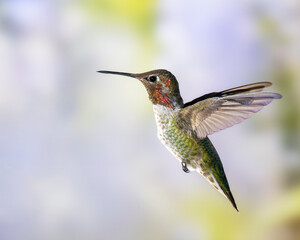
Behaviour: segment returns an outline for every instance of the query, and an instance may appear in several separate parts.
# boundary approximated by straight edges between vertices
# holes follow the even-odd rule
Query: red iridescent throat
[[[154,92],[154,96],[153,96],[157,104],[162,104],[160,105],[166,106],[173,109],[174,108],[173,104],[172,104],[170,99],[166,94],[162,93],[162,91],[163,87],[161,85],[160,87],[155,89]],[[171,83],[171,80],[169,79],[167,79],[164,84],[165,84],[165,86],[169,87]]]

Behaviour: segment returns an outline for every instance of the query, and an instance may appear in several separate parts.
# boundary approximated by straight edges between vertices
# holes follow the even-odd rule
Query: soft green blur
[[[0,86],[0,239],[88,239],[158,239],[191,240],[195,239],[214,240],[296,240],[300,238],[300,2],[295,0],[263,1],[245,0],[214,1],[178,0],[101,0],[73,1],[5,0],[0,3],[0,59],[1,65]],[[271,81],[274,85],[266,91],[278,92],[283,96],[243,123],[210,136],[222,160],[231,189],[240,211],[236,212],[229,202],[196,173],[184,174],[179,163],[157,139],[152,107],[142,86],[138,81],[119,76],[100,75],[97,70],[109,70],[129,72],[141,72],[159,68],[168,69],[177,77],[183,99],[188,101],[207,93],[259,81]]]

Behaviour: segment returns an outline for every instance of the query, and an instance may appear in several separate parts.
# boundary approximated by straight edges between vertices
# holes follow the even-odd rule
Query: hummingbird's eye
[[[149,79],[150,82],[156,82],[157,78],[157,76],[150,76]]]

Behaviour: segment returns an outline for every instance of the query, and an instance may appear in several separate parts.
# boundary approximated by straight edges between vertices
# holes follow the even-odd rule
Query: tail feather
[[[209,171],[209,173],[207,174],[203,174],[203,175],[210,183],[213,186],[224,196],[229,200],[234,208],[239,212],[239,210],[237,206],[233,196],[230,189],[230,188],[225,174],[223,170],[224,176],[223,174],[221,175],[218,174],[213,171]]]
[[[199,141],[199,145],[202,149],[204,154],[202,156],[201,162],[199,168],[198,167],[198,172],[206,178],[218,191],[228,199],[236,210],[239,211],[235,202],[234,198],[232,194],[226,177],[222,163],[213,145],[207,136],[206,138],[202,139]]]
[[[222,190],[223,194],[223,196],[224,194],[226,198],[230,201],[233,206],[237,211],[238,213],[239,211],[239,210],[236,204],[233,196],[229,188],[229,191],[228,191],[224,189],[223,189],[220,191],[219,189],[220,193]]]

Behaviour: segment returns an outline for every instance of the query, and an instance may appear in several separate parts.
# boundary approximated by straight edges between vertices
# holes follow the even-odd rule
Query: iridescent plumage
[[[211,134],[239,123],[248,118],[268,104],[274,99],[278,99],[282,96],[276,93],[262,92],[265,87],[271,86],[270,82],[260,82],[229,89],[224,91],[207,94],[192,101],[184,104],[180,94],[178,83],[174,75],[166,70],[159,69],[139,74],[105,71],[98,71],[103,73],[123,75],[135,78],[141,81],[147,90],[149,98],[153,105],[158,131],[158,136],[161,141],[172,154],[181,162],[182,168],[185,172],[196,171],[202,175],[221,193],[228,198],[236,210],[238,210],[230,189],[221,161],[214,147],[207,136]]]

